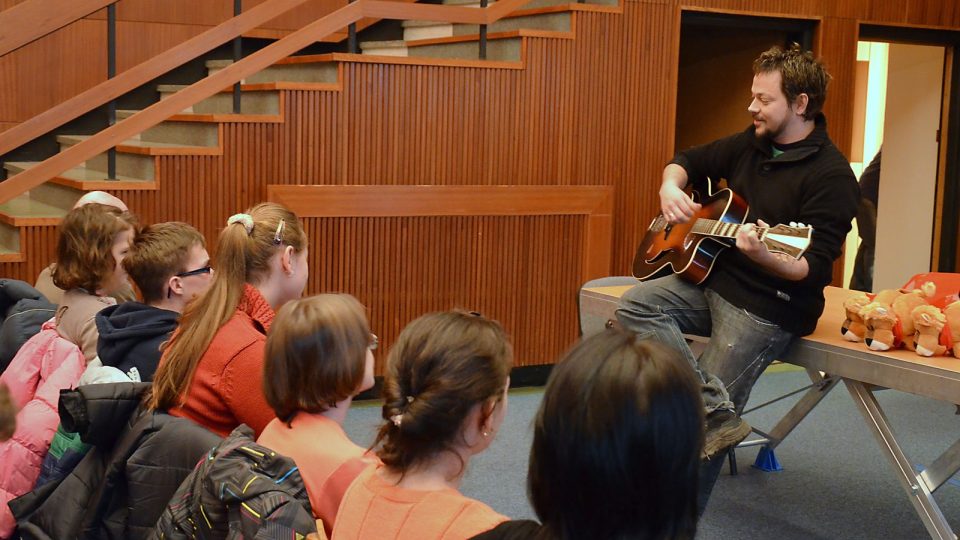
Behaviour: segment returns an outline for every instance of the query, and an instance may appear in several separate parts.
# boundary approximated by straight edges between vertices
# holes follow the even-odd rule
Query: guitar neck
[[[720,238],[735,239],[743,225],[739,224],[704,218],[698,218],[691,229],[691,232],[701,235]],[[762,240],[769,228],[756,226],[757,236]]]
[[[765,244],[770,251],[785,254],[798,259],[809,246],[812,232],[811,227],[796,227],[781,225],[777,225],[773,227],[755,227],[759,240]],[[734,240],[741,229],[745,225],[706,218],[697,218],[695,222],[690,226],[689,233],[701,236]],[[668,225],[665,219],[659,215],[658,222],[653,225],[657,230],[665,230]]]

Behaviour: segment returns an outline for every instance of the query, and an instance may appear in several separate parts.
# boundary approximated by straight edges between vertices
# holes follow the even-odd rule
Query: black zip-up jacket
[[[814,228],[811,245],[803,256],[809,265],[809,274],[800,281],[789,281],[764,270],[734,248],[725,250],[719,256],[705,284],[730,303],[799,336],[813,333],[824,306],[823,288],[831,282],[833,261],[841,254],[842,246],[856,212],[860,197],[856,179],[846,159],[828,138],[825,117],[821,114],[816,117],[814,131],[802,141],[779,147],[784,152],[774,158],[770,140],[755,137],[753,126],[738,134],[680,152],[672,162],[686,169],[691,184],[704,195],[708,179],[714,187],[721,179],[726,179],[729,187],[749,204],[747,223],[755,223],[759,218],[771,225],[799,222]]]
[[[221,438],[189,420],[162,413],[143,410],[139,405],[150,384],[129,382],[85,385],[62,393],[59,403],[62,423],[66,429],[80,433],[82,440],[94,446],[61,482],[49,482],[9,502],[10,507],[17,520],[19,537],[28,540],[80,539],[115,540],[148,537],[171,497],[206,452],[220,442]]]

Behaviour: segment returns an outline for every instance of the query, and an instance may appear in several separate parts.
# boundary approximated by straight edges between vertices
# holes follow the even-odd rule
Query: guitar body
[[[705,219],[738,225],[743,224],[746,218],[748,207],[744,200],[728,189],[723,189],[701,202],[698,193],[694,191],[692,195],[694,200],[702,205],[697,214],[686,223],[670,225],[661,214],[654,219],[636,253],[633,265],[633,275],[639,279],[646,279],[668,266],[682,278],[696,284],[702,283],[707,277],[715,261],[716,257],[723,249],[732,245],[723,240],[698,234],[692,230],[698,219]]]

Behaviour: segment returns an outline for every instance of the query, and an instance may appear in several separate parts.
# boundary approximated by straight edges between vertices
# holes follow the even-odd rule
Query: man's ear
[[[793,105],[795,113],[799,116],[803,116],[806,112],[807,108],[809,104],[809,96],[805,93],[801,93],[795,98]]]

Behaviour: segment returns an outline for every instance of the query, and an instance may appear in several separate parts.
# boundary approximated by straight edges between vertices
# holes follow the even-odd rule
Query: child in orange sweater
[[[385,539],[398,540],[461,540],[491,528],[508,519],[482,503],[464,496],[457,490],[471,457],[485,450],[494,438],[506,411],[512,351],[506,336],[498,323],[473,314],[459,312],[429,313],[412,322],[404,329],[389,356],[384,385],[383,423],[373,446],[384,465],[365,470],[349,488],[342,501],[333,533],[333,540]]]
[[[287,303],[277,314],[266,342],[264,378],[264,394],[277,417],[268,424],[257,442],[292,459],[297,463],[309,497],[314,517],[321,519],[327,536],[331,533],[343,494],[361,471],[378,460],[348,438],[342,425],[354,396],[374,385],[372,349],[376,346],[376,338],[370,333],[363,306],[352,296],[344,294],[322,294]]]

